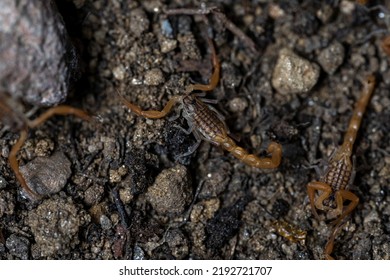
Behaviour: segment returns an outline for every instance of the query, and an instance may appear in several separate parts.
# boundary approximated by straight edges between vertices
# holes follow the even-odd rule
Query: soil
[[[370,1],[366,6],[350,1],[270,1],[256,0],[207,2],[206,7],[217,6],[227,20],[214,13],[207,15],[208,25],[202,16],[182,15],[165,15],[164,10],[183,7],[198,10],[204,1],[162,0],[139,1],[75,0],[65,1],[58,7],[83,61],[83,75],[69,95],[66,103],[85,110],[95,118],[89,123],[70,116],[53,118],[30,132],[28,140],[18,155],[19,163],[24,166],[38,157],[59,162],[68,168],[41,173],[56,187],[41,200],[33,201],[25,197],[6,158],[19,134],[9,131],[1,133],[0,180],[0,259],[323,259],[323,251],[330,233],[329,223],[325,219],[326,212],[318,211],[322,220],[317,220],[312,214],[306,188],[307,183],[319,178],[314,166],[321,167],[342,141],[356,101],[360,95],[364,78],[373,73],[377,79],[375,91],[365,114],[354,148],[355,178],[349,189],[359,197],[360,202],[336,237],[333,257],[337,259],[390,259],[390,198],[388,194],[390,182],[390,57],[382,47],[382,41],[390,30],[390,1]],[[182,94],[189,83],[207,83],[212,71],[210,50],[205,36],[212,36],[221,65],[220,84],[206,97],[217,101],[212,106],[225,117],[226,124],[241,146],[253,153],[263,156],[270,141],[277,141],[283,145],[283,158],[280,167],[274,170],[260,170],[247,166],[219,147],[205,141],[191,155],[179,157],[197,142],[192,134],[186,134],[187,122],[179,114],[178,105],[168,117],[152,120],[137,116],[125,107],[118,93],[143,108],[161,110],[170,97]],[[288,49],[320,72],[302,85],[306,92],[296,92],[284,84],[282,91],[272,84],[275,67],[282,49]],[[34,174],[25,173],[32,186],[42,184],[46,179],[34,180]],[[291,237],[279,233],[276,224],[290,228]],[[38,161],[34,168],[45,168],[45,161]],[[233,31],[231,23],[242,32]]]

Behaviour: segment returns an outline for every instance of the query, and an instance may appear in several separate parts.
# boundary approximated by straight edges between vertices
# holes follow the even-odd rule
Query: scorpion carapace
[[[187,155],[194,151],[199,144],[201,140],[205,140],[222,147],[234,156],[248,165],[258,168],[275,168],[279,166],[281,161],[282,151],[281,145],[275,142],[271,142],[266,151],[272,156],[268,158],[260,158],[255,155],[249,153],[244,149],[238,146],[229,135],[228,128],[223,120],[214,108],[204,103],[202,99],[191,93],[196,90],[205,91],[210,91],[214,89],[219,82],[220,70],[220,65],[215,50],[214,45],[209,37],[208,42],[212,51],[213,73],[211,78],[209,84],[190,84],[186,89],[184,95],[180,96],[173,96],[161,111],[150,110],[144,111],[138,106],[128,101],[122,96],[121,97],[125,105],[133,112],[143,117],[155,119],[164,117],[168,114],[176,103],[181,103],[181,107],[183,111],[183,115],[187,121],[189,126],[189,130],[193,133],[198,141],[194,148],[191,148]]]
[[[330,158],[326,169],[320,180],[311,182],[307,185],[307,189],[312,211],[314,216],[319,219],[319,217],[316,209],[327,211],[327,219],[335,219],[332,223],[334,228],[325,251],[329,258],[333,247],[333,243],[335,236],[343,221],[358,205],[359,199],[355,194],[347,189],[352,182],[353,178],[352,149],[357,136],[357,133],[361,124],[362,118],[375,86],[375,77],[371,74],[365,81],[360,99],[357,102],[342,145]],[[315,198],[315,191],[321,191],[319,196]],[[349,201],[348,205],[344,206],[344,201]]]

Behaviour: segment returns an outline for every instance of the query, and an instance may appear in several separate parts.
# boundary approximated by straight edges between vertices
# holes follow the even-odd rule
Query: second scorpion
[[[333,250],[333,244],[336,235],[343,223],[343,221],[358,205],[359,199],[355,194],[348,189],[354,178],[354,172],[351,158],[354,143],[356,139],[359,128],[361,124],[362,118],[375,86],[375,77],[371,75],[365,81],[361,96],[356,105],[341,147],[332,155],[325,171],[319,181],[310,182],[307,186],[308,195],[310,200],[313,215],[319,220],[317,209],[328,212],[327,219],[336,219],[331,223],[334,227],[328,242],[325,247],[325,254],[326,258],[331,259],[330,255]],[[319,196],[315,198],[316,191],[320,192]],[[348,205],[344,206],[344,201],[349,201]]]

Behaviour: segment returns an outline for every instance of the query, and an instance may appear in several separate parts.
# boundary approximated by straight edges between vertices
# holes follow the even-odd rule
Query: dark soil
[[[1,133],[0,182],[0,259],[321,259],[330,231],[327,221],[318,221],[312,215],[306,189],[307,182],[319,179],[313,166],[319,159],[326,160],[341,143],[355,104],[361,93],[362,83],[369,73],[377,77],[376,89],[364,117],[354,149],[356,177],[350,188],[361,200],[336,238],[333,256],[337,259],[390,259],[390,94],[390,58],[380,45],[390,29],[390,1],[370,1],[367,7],[351,1],[255,1],[214,1],[206,6],[216,5],[247,37],[232,32],[218,16],[210,14],[208,27],[200,16],[178,15],[167,16],[163,10],[175,8],[199,8],[203,1],[159,0],[141,1],[75,0],[62,2],[59,8],[83,61],[83,75],[70,94],[66,103],[85,110],[95,117],[90,123],[71,117],[55,117],[33,130],[19,154],[20,165],[25,165],[39,157],[62,155],[63,164],[71,164],[71,170],[58,170],[57,176],[68,181],[63,187],[39,201],[32,201],[24,197],[7,160],[8,153],[17,138],[17,133],[9,131]],[[232,134],[237,136],[240,146],[263,157],[271,139],[283,145],[282,165],[275,170],[259,170],[245,165],[231,155],[211,143],[205,142],[190,156],[180,158],[196,141],[192,134],[188,135],[179,127],[188,128],[183,117],[172,120],[179,110],[162,119],[152,120],[137,116],[124,106],[118,93],[143,108],[161,110],[171,96],[182,94],[189,82],[208,83],[212,68],[206,33],[212,36],[222,68],[220,84],[206,97],[216,100],[215,108],[223,115]],[[319,77],[313,88],[304,93],[281,93],[272,86],[273,71],[282,48],[289,49],[302,58],[320,66]],[[283,221],[304,232],[303,240],[289,240],[275,231],[275,221]]]

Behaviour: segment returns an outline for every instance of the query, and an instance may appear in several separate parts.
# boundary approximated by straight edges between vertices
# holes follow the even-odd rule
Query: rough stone
[[[163,74],[161,70],[157,68],[154,68],[145,73],[145,84],[151,86],[156,86],[163,83],[164,82],[164,78]]]
[[[163,170],[157,177],[154,184],[148,189],[147,196],[148,200],[156,211],[162,214],[178,214],[183,212],[191,200],[191,195],[190,178],[186,167],[177,164],[175,167]]]
[[[60,103],[66,98],[72,78],[76,77],[78,65],[78,59],[75,49],[70,41],[62,18],[52,1],[37,1],[23,0],[19,1],[9,0],[1,0],[0,5],[0,91],[7,92],[15,98],[20,98],[29,103],[39,106],[50,106]]]
[[[326,48],[324,49],[319,53],[318,60],[324,71],[331,75],[335,73],[335,72],[342,63],[344,59],[344,55],[345,51],[343,45],[338,42],[334,42]]]
[[[42,257],[48,257],[54,254],[65,254],[69,253],[69,249],[74,247],[77,239],[76,237],[80,227],[86,219],[78,210],[74,203],[72,201],[59,198],[45,200],[45,201],[35,209],[28,213],[27,223],[30,227]]]
[[[10,253],[14,256],[20,259],[27,260],[29,255],[30,246],[30,242],[26,237],[20,236],[16,234],[12,234],[7,238],[6,242],[6,246]]]
[[[272,85],[279,93],[286,94],[302,93],[307,92],[312,89],[317,82],[320,73],[320,69],[318,65],[307,60],[297,55],[292,51],[285,48],[280,51],[278,59],[273,72],[272,81]]]
[[[24,177],[26,182],[28,186],[38,194],[44,196],[56,193],[62,190],[65,186],[71,174],[71,164],[65,155],[61,152],[55,152],[52,156],[48,157],[38,157],[28,163],[20,168],[20,171]]]

